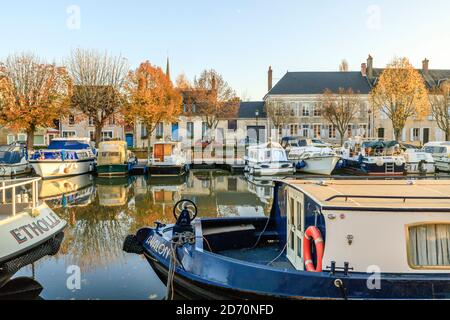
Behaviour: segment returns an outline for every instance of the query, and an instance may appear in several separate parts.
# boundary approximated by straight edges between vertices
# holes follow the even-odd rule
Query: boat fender
[[[303,243],[304,257],[305,262],[306,270],[310,272],[323,272],[323,260],[325,248],[325,244],[322,235],[320,231],[317,227],[313,226],[306,230]],[[311,240],[314,240],[316,250],[317,260],[317,266],[314,266],[313,258],[312,255]]]
[[[127,253],[131,253],[140,255],[143,254],[144,250],[142,246],[138,241],[136,236],[134,235],[128,235],[124,241],[123,246],[123,251]]]
[[[384,165],[384,161],[382,159],[378,159],[376,162],[376,164],[377,166],[382,167]]]
[[[305,161],[303,160],[299,162],[296,164],[296,169],[299,170],[305,168],[307,165]]]

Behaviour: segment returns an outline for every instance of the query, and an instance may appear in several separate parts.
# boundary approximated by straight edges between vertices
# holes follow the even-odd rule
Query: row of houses
[[[375,67],[373,57],[369,56],[366,62],[361,64],[361,70],[345,72],[288,72],[273,86],[273,71],[270,66],[268,73],[268,92],[261,101],[241,102],[236,117],[220,120],[215,133],[216,140],[225,144],[239,144],[248,139],[261,142],[289,135],[320,139],[332,143],[339,143],[340,137],[335,128],[321,116],[319,105],[321,96],[326,89],[336,92],[341,88],[351,89],[361,97],[361,107],[349,127],[345,138],[350,138],[357,135],[371,138],[394,139],[394,134],[391,122],[382,111],[373,109],[369,102],[369,95],[383,70]],[[201,114],[194,112],[184,112],[176,123],[158,123],[152,138],[152,142],[159,139],[179,141],[186,147],[202,143],[209,135],[207,126]],[[440,141],[445,139],[445,134],[438,127],[431,114],[424,118],[409,119],[401,137],[402,142],[422,145],[430,141]],[[90,120],[76,121],[73,116],[58,123],[59,128],[40,129],[35,136],[35,145],[40,146],[48,144],[54,136],[72,137],[73,136],[93,138],[94,126]],[[118,125],[112,117],[103,130],[103,139],[125,139],[130,147],[143,148],[147,147],[148,135],[147,129],[138,123],[134,127]],[[450,70],[437,70],[429,69],[429,61],[425,59],[419,72],[430,90],[450,80]],[[275,129],[265,111],[265,105],[270,104],[283,104],[291,109],[291,122]],[[15,134],[3,128],[0,132],[0,143],[8,143],[27,138],[23,133]]]

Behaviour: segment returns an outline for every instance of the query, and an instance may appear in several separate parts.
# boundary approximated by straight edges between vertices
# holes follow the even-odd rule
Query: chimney
[[[367,75],[369,79],[372,79],[373,77],[373,58],[370,54],[367,60]]]
[[[428,74],[429,72],[429,61],[428,59],[424,59],[422,63],[422,70],[424,74]]]
[[[268,76],[268,91],[271,91],[273,87],[273,71],[271,66],[269,67]]]
[[[361,73],[363,77],[366,77],[367,75],[367,65],[366,63],[362,63],[361,66]]]

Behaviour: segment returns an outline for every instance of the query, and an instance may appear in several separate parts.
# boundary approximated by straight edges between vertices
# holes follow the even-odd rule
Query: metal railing
[[[17,203],[29,203],[31,210],[39,206],[38,188],[38,184],[41,179],[40,177],[36,178],[25,178],[13,180],[9,180],[1,181],[0,183],[1,201],[2,205],[7,205],[7,191],[11,189],[11,197],[12,215],[15,216],[17,212]],[[16,189],[19,187],[23,187],[31,185],[31,203],[28,197],[28,193],[18,194]]]

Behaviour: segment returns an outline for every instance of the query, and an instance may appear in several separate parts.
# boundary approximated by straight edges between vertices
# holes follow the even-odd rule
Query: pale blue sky
[[[304,1],[298,0],[231,0],[226,1],[200,0],[167,0],[163,1],[143,0],[116,1],[112,0],[27,0],[3,1],[0,11],[0,57],[19,51],[33,51],[41,56],[59,61],[75,47],[106,49],[115,54],[120,53],[128,58],[133,68],[146,59],[164,67],[166,56],[170,55],[173,78],[182,71],[191,79],[205,68],[216,68],[240,95],[244,94],[254,99],[261,99],[266,92],[268,66],[273,65],[275,79],[281,78],[286,71],[318,71],[337,70],[340,61],[345,58],[349,61],[351,69],[357,70],[370,52],[374,57],[376,66],[384,66],[393,56],[408,56],[414,65],[419,66],[424,57],[430,58],[430,68],[450,68],[450,2],[446,0],[397,0],[393,1],[337,0]],[[80,30],[71,30],[67,25],[68,18],[67,7],[77,5],[81,11]]]

